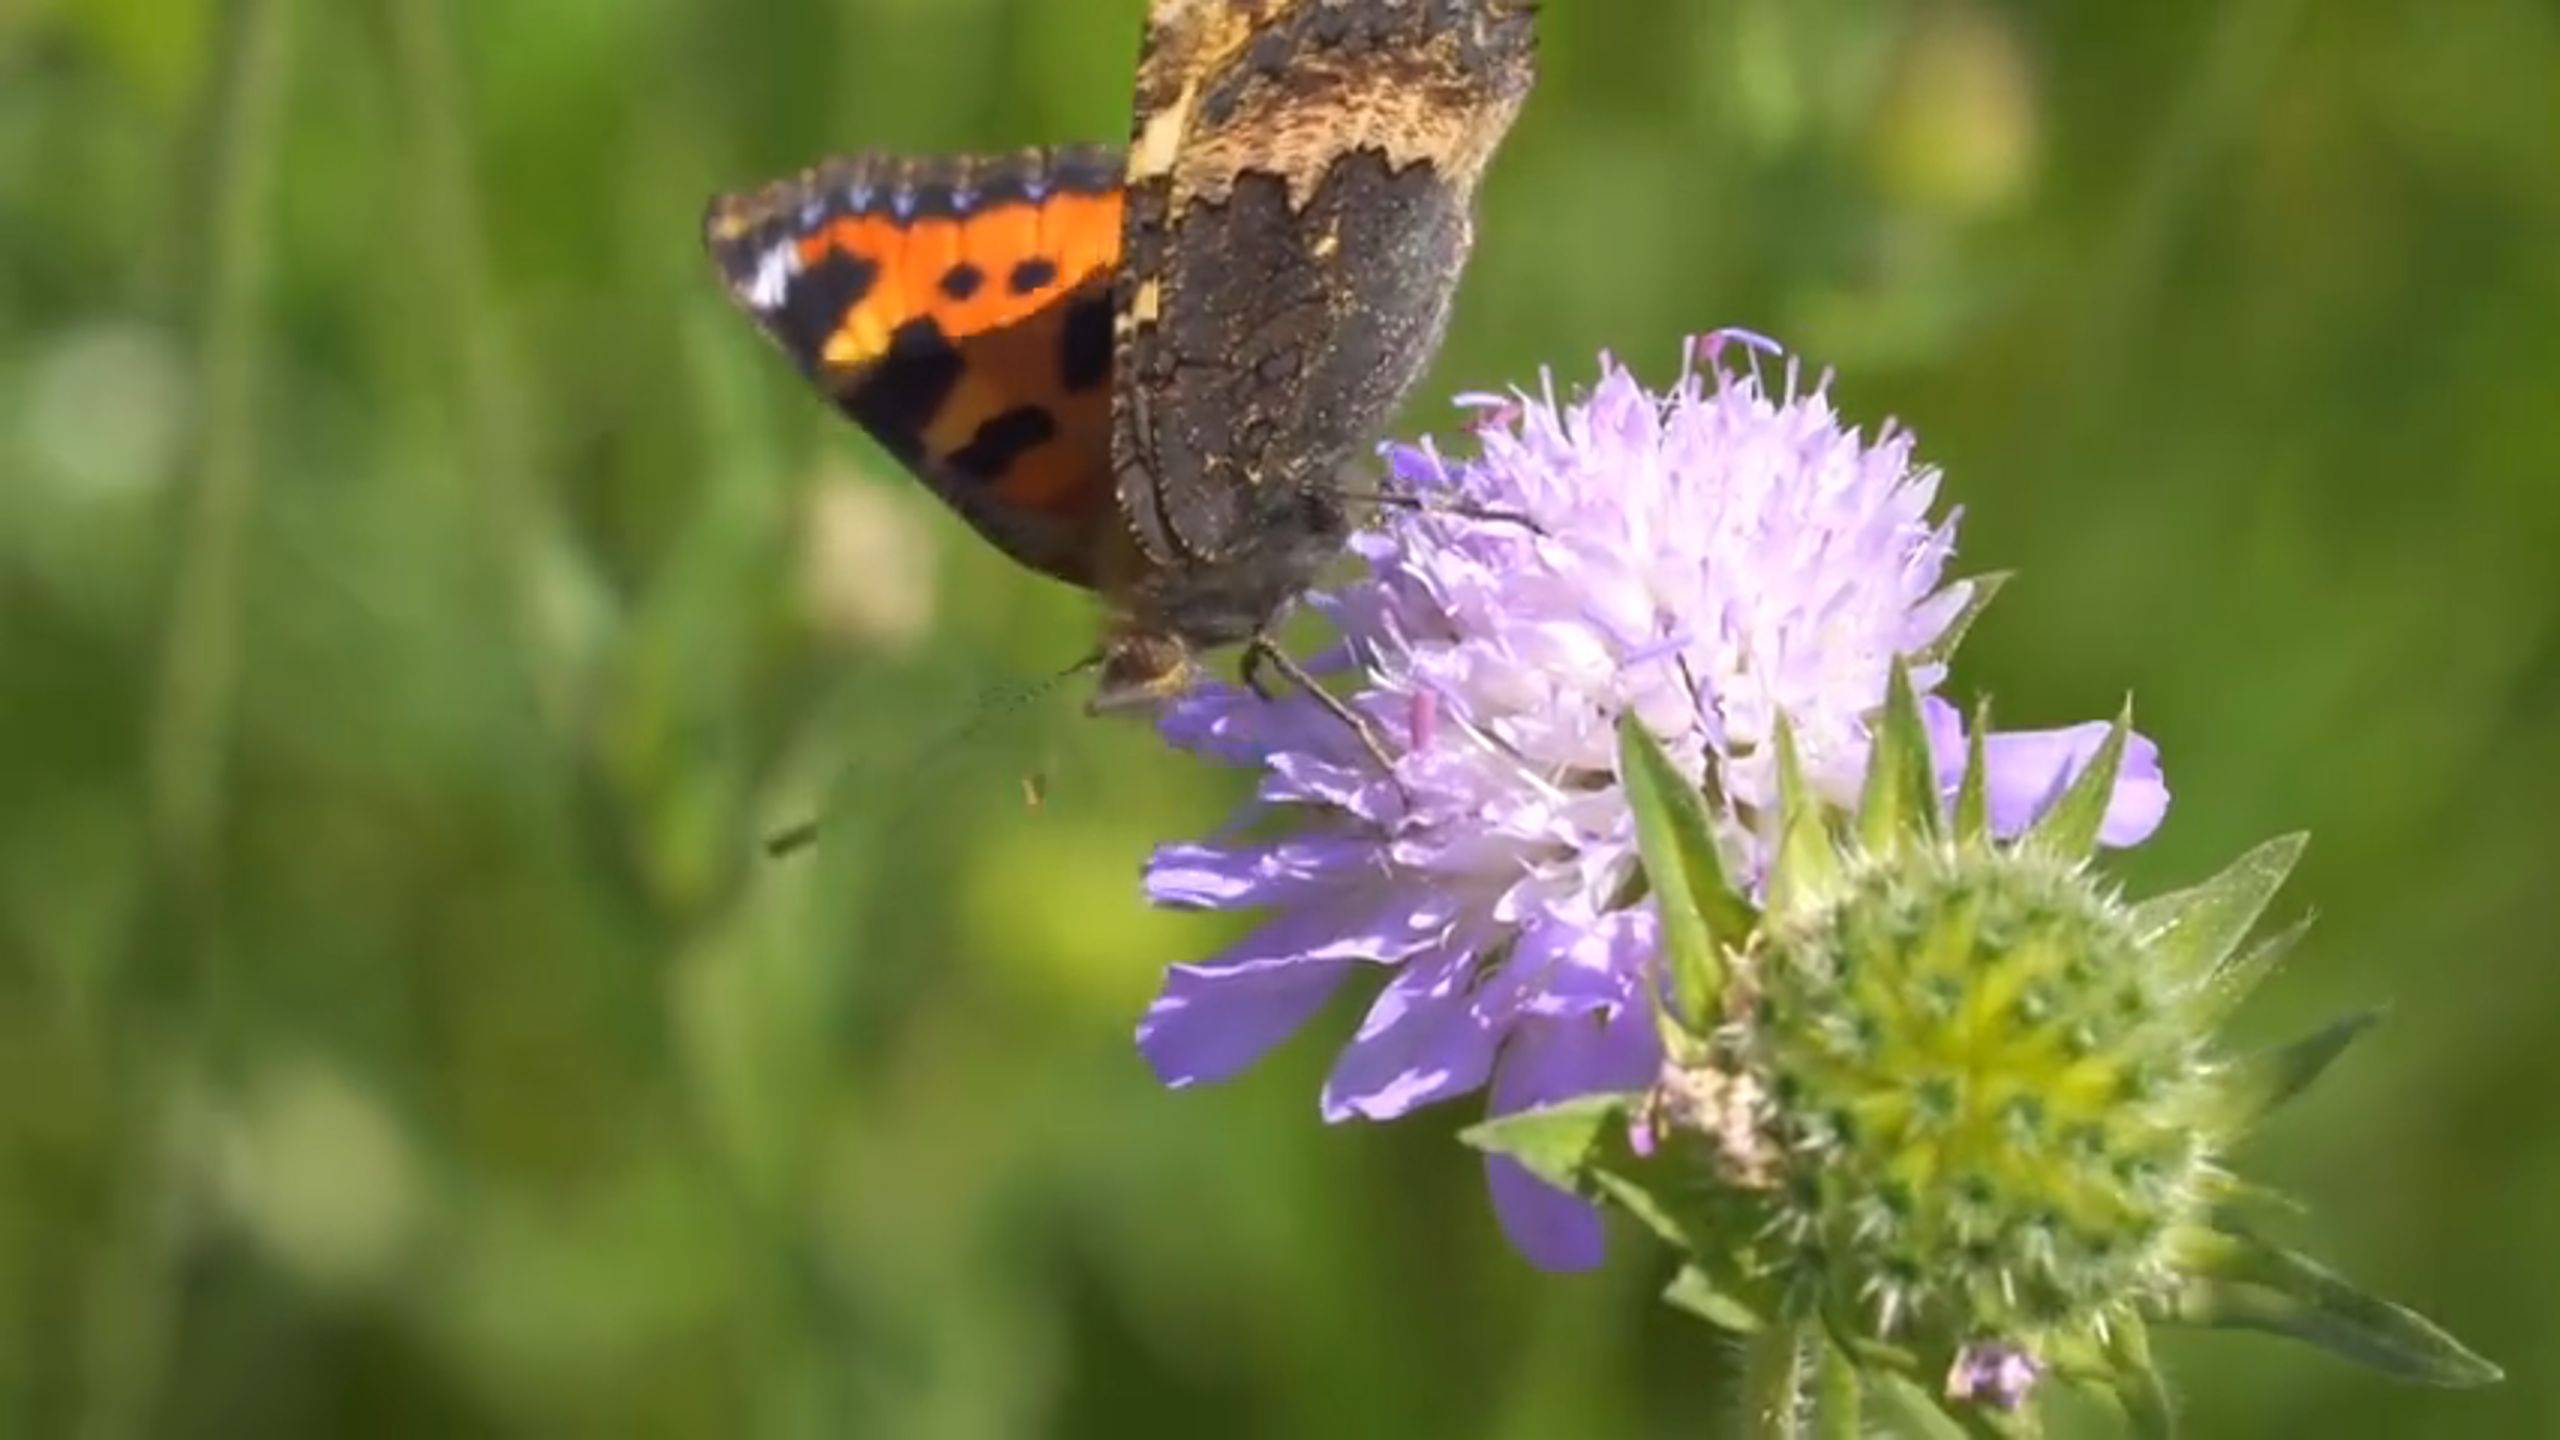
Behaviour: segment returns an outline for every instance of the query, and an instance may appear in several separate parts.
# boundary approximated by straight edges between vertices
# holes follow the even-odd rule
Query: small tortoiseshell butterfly
[[[1341,545],[1349,526],[1341,474],[1361,459],[1436,349],[1472,235],[1471,202],[1484,169],[1532,85],[1532,20],[1519,0],[1151,0],[1136,79],[1132,142],[935,160],[860,154],[709,206],[705,241],[734,298],[834,401],[991,542],[1028,567],[1103,594],[1116,613],[1100,651],[1096,710],[1155,701],[1190,683],[1197,651],[1241,640],[1287,669],[1265,631]]]

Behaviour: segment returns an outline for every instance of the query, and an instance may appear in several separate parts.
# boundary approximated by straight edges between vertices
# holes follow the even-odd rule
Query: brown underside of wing
[[[1528,10],[1510,0],[1156,0],[1142,57],[1128,176],[1126,236],[1115,343],[1114,482],[1140,548],[1159,570],[1203,570],[1288,544],[1287,527],[1320,523],[1323,506],[1303,503],[1365,454],[1436,350],[1469,244],[1475,187],[1533,83],[1533,32]],[[1315,547],[1297,545],[1287,568],[1303,567]]]

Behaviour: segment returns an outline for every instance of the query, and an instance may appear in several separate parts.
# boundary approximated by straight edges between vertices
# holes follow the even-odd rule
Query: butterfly
[[[856,153],[707,207],[704,241],[730,295],[817,387],[986,539],[1024,566],[1099,594],[1110,608],[1090,710],[1144,707],[1192,684],[1201,651],[1247,641],[1247,673],[1266,660],[1305,680],[1268,637],[1276,618],[1341,548],[1351,527],[1345,482],[1436,351],[1469,247],[1478,182],[1534,82],[1532,18],[1520,0],[1150,0],[1136,75],[1128,146],[1070,145],[955,158]]]

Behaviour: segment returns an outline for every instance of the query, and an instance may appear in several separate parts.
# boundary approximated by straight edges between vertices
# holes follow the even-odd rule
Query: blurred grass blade
[[[198,363],[201,399],[192,478],[175,555],[149,752],[151,827],[156,858],[194,924],[210,906],[240,660],[245,526],[257,502],[259,451],[255,414],[266,368],[263,310],[269,276],[285,101],[291,90],[291,0],[244,0],[234,8],[225,70],[216,100]]]
[[[572,563],[534,472],[519,410],[525,388],[510,372],[496,307],[491,305],[460,73],[448,32],[452,8],[435,0],[387,0],[389,54],[404,110],[404,141],[417,227],[405,254],[432,299],[459,416],[463,469],[480,502],[481,541],[496,570],[497,592],[542,716],[554,734],[568,731],[578,648],[567,610],[556,602],[551,572]]]

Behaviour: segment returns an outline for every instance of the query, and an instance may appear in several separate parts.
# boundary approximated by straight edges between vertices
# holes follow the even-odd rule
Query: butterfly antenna
[[[997,721],[1013,715],[1054,693],[1061,684],[1101,664],[1102,654],[1097,651],[1052,674],[1035,680],[1000,682],[980,694],[967,721],[948,732],[925,752],[929,759],[967,746]],[[813,816],[769,833],[762,844],[766,855],[774,860],[787,857],[815,843],[825,825],[839,817],[848,804],[843,781],[854,767],[849,765],[839,770],[829,786],[832,797]]]
[[[1336,483],[1322,486],[1326,493],[1347,501],[1451,516],[1484,522],[1516,525],[1541,536],[1547,533],[1532,517],[1520,512],[1478,505],[1449,497],[1400,491],[1347,486]]]

